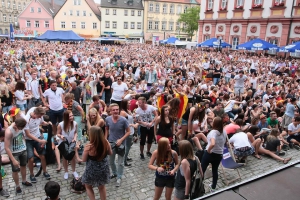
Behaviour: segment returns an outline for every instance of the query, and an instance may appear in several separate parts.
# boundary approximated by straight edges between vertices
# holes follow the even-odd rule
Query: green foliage
[[[188,34],[188,35],[192,40],[192,38],[195,34],[195,30],[196,32],[198,29],[198,23],[199,19],[200,7],[198,6],[193,6],[195,7],[188,8],[186,12],[187,13],[181,13],[179,18],[178,21],[178,22],[186,24],[185,25],[185,27],[181,28],[182,31]]]

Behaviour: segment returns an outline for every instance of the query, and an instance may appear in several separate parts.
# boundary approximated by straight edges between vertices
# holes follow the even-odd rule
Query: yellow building
[[[92,0],[66,0],[65,2],[54,18],[54,30],[72,30],[76,33],[82,37],[86,38],[99,37],[101,32],[100,31],[100,26],[101,14],[97,4]]]
[[[185,41],[185,40],[189,39],[188,35],[180,30],[184,25],[183,23],[179,23],[177,22],[179,18],[181,13],[185,12],[189,8],[195,6],[200,6],[198,0],[154,0],[156,1],[150,0],[144,0],[144,25],[145,41],[148,42],[152,41],[152,38],[155,37],[159,40],[168,39],[166,38],[175,36],[181,40]],[[192,41],[196,40],[196,33]]]

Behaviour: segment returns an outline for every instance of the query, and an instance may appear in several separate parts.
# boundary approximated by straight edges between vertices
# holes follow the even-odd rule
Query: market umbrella
[[[275,49],[279,48],[277,46],[265,41],[261,39],[257,38],[257,39],[252,40],[243,44],[238,45],[237,48],[237,49],[246,50],[268,50]]]
[[[278,51],[281,52],[300,52],[300,41],[297,42],[280,48],[279,49]]]
[[[221,48],[224,48],[231,47],[231,45],[225,42],[221,42],[221,45],[220,44],[220,40],[216,38],[213,38],[209,39],[199,44],[198,43],[198,47],[210,47],[219,48],[221,46]]]
[[[171,37],[166,40],[166,44],[175,44],[175,41],[179,39],[175,37]]]

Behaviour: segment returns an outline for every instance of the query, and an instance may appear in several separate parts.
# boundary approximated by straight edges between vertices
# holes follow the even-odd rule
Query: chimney
[[[51,0],[52,9],[54,9],[54,0]]]

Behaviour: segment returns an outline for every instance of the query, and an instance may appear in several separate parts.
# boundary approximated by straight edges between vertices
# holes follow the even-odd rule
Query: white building
[[[135,42],[143,42],[144,35],[143,30],[143,5],[141,0],[101,0],[101,5],[100,9],[101,13],[101,36],[105,37],[110,36],[114,37],[125,38],[130,41]]]

